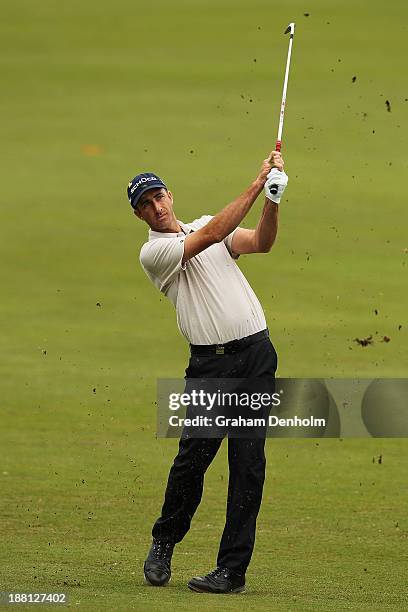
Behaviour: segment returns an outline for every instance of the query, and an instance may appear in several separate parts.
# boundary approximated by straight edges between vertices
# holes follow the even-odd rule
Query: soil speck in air
[[[372,335],[362,339],[356,338],[353,340],[358,344],[363,347],[365,347],[373,343]]]

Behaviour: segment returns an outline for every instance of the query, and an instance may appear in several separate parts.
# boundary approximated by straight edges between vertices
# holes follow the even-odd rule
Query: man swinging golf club
[[[172,301],[176,309],[178,326],[190,345],[191,354],[186,374],[186,379],[239,379],[251,392],[251,381],[260,381],[273,394],[277,356],[270,339],[261,305],[235,260],[242,254],[269,252],[276,238],[278,223],[278,207],[288,179],[283,170],[284,163],[280,153],[287,84],[294,29],[293,22],[288,28],[290,39],[276,148],[263,162],[257,177],[243,193],[214,216],[204,216],[189,223],[178,220],[173,209],[173,196],[161,179],[153,173],[138,174],[128,185],[128,197],[135,214],[149,225],[149,240],[143,245],[140,255],[141,265],[154,285]],[[253,552],[257,517],[261,501],[265,472],[265,430],[253,437],[228,437],[229,478],[226,519],[218,554],[216,568],[205,575],[195,576],[187,585],[192,591],[212,593],[242,593],[245,589],[245,575]],[[223,437],[196,437],[184,434],[183,429],[178,452],[170,471],[162,510],[152,529],[153,541],[144,565],[144,576],[148,584],[159,587],[167,584],[171,576],[171,561],[174,547],[188,532],[192,518],[201,500],[205,472],[219,449]],[[264,189],[266,198],[256,229],[242,229],[239,225]]]
[[[269,338],[264,314],[259,301],[235,261],[241,254],[269,252],[275,240],[278,222],[278,206],[287,181],[280,152],[274,150],[263,162],[260,172],[253,182],[241,195],[213,217],[205,216],[188,223],[179,222],[173,210],[173,196],[161,179],[153,173],[139,174],[128,185],[128,196],[135,214],[149,225],[149,241],[141,248],[140,261],[149,278],[175,305],[179,329],[190,344],[191,355],[186,374],[189,378],[263,378],[269,381],[269,390],[273,393],[277,356]],[[245,589],[245,575],[254,547],[256,520],[261,501],[265,470],[264,438],[228,438],[229,469],[230,473],[226,521],[215,570],[206,575],[193,578],[188,585],[193,591],[218,593],[241,592]],[[189,530],[191,520],[201,499],[204,475],[222,442],[221,438],[185,438],[181,437],[178,454],[170,471],[162,512],[152,530],[153,542],[144,567],[145,580],[151,585],[163,587],[170,579],[173,548]],[[265,204],[256,229],[245,229],[238,227],[264,188],[266,195]]]

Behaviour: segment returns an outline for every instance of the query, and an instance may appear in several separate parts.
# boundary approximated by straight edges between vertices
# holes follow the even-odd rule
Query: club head
[[[291,22],[287,27],[284,33],[285,34],[290,33],[292,37],[293,36],[295,31],[295,23],[293,22]]]

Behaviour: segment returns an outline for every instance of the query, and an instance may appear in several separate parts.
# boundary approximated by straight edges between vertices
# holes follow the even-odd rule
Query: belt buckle
[[[223,355],[225,354],[225,350],[224,345],[216,345],[216,351],[215,351],[217,355]]]

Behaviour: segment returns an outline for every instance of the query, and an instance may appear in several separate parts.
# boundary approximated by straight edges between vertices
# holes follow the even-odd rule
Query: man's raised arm
[[[278,227],[278,205],[288,181],[288,177],[283,171],[283,160],[280,158],[281,167],[276,163],[277,169],[273,169],[268,175],[265,185],[265,204],[259,220],[256,229],[248,229],[240,228],[234,233],[231,248],[233,254],[265,253],[270,251],[275,241]]]
[[[184,242],[184,247],[183,264],[187,261],[213,244],[220,242],[238,227],[263,189],[268,174],[273,167],[283,168],[281,160],[280,153],[276,151],[272,151],[269,157],[263,161],[260,172],[254,182],[250,185],[246,191],[217,214],[201,229],[188,235]]]
[[[267,198],[266,197],[264,207],[257,225],[256,229],[239,228],[234,234],[231,246],[233,253],[237,255],[256,253],[266,253],[270,251],[275,241],[278,228],[278,205]]]

